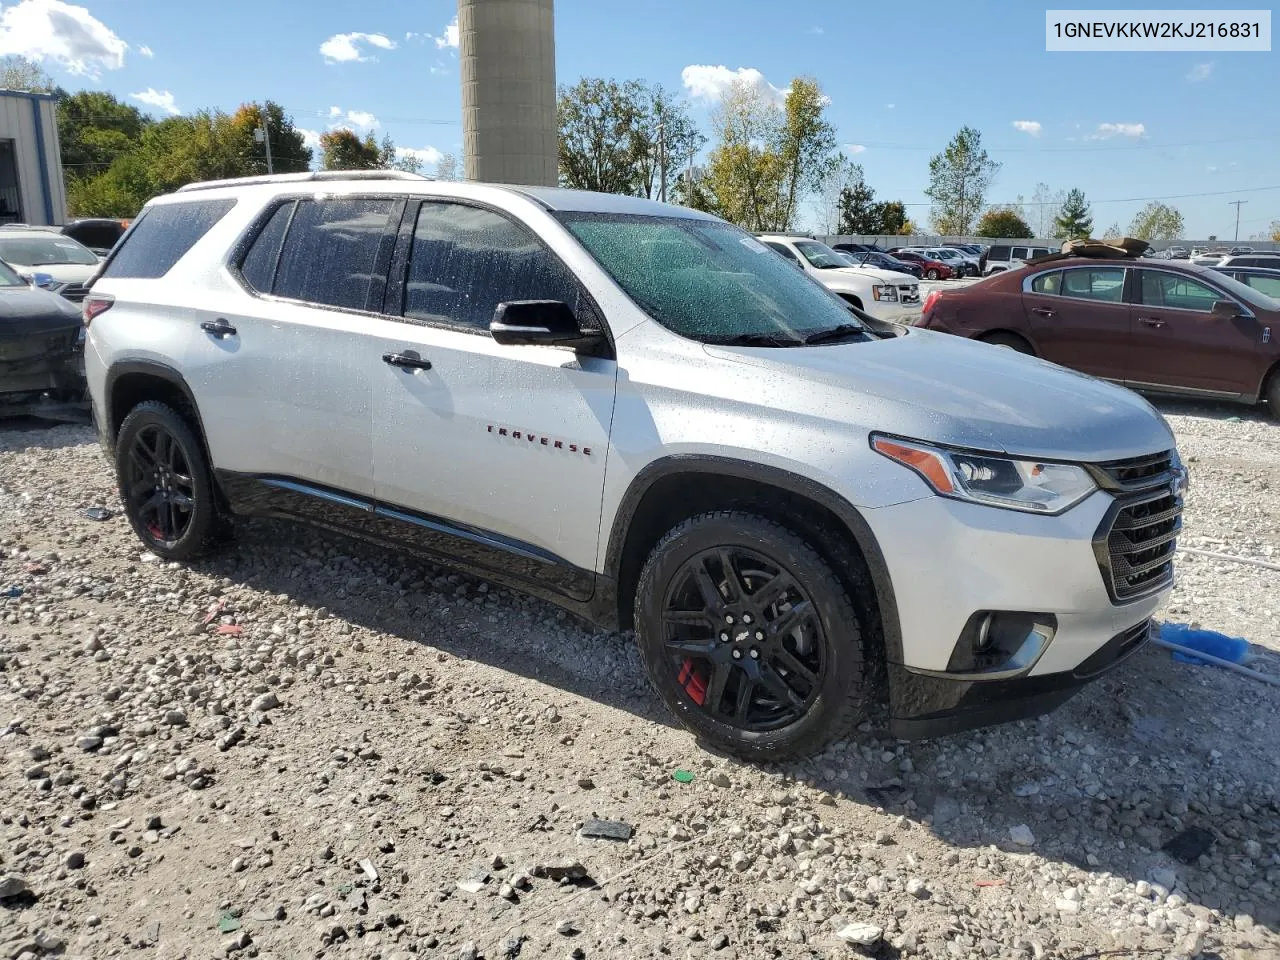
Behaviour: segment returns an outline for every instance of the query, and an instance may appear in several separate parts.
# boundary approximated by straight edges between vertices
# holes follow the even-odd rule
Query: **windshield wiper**
[[[745,333],[708,341],[716,345],[731,346],[797,347],[805,345],[808,341],[803,339],[787,336],[783,334]]]
[[[836,327],[814,333],[808,336],[802,341],[805,346],[833,342],[856,334],[860,335],[866,333],[866,328],[860,324],[841,324]]]

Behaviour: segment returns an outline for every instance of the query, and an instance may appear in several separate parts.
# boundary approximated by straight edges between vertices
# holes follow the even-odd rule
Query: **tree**
[[[1135,238],[1150,241],[1166,241],[1178,239],[1182,236],[1184,222],[1181,213],[1174,207],[1152,200],[1135,216],[1130,226],[1128,235]]]
[[[46,93],[55,91],[56,85],[51,76],[36,62],[20,55],[12,54],[0,58],[0,89]]]
[[[1269,239],[1280,244],[1280,220],[1273,220],[1269,227]]]
[[[840,200],[840,216],[838,232],[844,234],[867,235],[899,235],[906,221],[905,205],[900,201],[876,202],[874,190],[865,183],[860,166],[852,165],[856,175],[852,183],[842,192]]]
[[[634,188],[638,194],[647,198],[666,199],[673,188],[683,162],[699,150],[706,139],[689,116],[685,104],[674,98],[659,84],[652,87],[640,86],[637,92],[637,109],[633,116],[631,136],[631,160],[635,177]]]
[[[916,232],[916,228],[907,217],[904,204],[900,201],[888,201],[880,204],[880,227],[877,233],[881,235],[892,236],[898,236],[909,235]]]
[[[1117,240],[1122,238],[1122,234],[1118,223],[1114,223],[1107,228],[1103,235],[1103,240]]]
[[[980,132],[966,125],[953,138],[944,150],[929,160],[930,184],[925,192],[935,204],[931,212],[931,221],[938,232],[949,235],[968,235],[983,206],[987,189],[1000,168],[1000,164],[992,160],[982,147]]]
[[[85,90],[62,98],[57,105],[57,118],[62,162],[69,181],[71,177],[89,177],[105,171],[116,158],[138,146],[143,132],[155,122],[131,105],[125,104],[109,93]]]
[[[277,173],[304,172],[310,169],[313,159],[313,150],[306,145],[304,135],[294,127],[292,118],[286,115],[279,104],[267,99],[263,104],[252,103],[242,104],[230,119],[231,135],[235,138],[237,149],[241,151],[245,159],[246,175],[266,173],[265,145],[256,140],[254,132],[263,125],[264,116],[271,147],[273,171]]]
[[[836,164],[835,152],[837,142],[835,128],[824,116],[828,101],[815,78],[799,77],[793,80],[788,90],[783,109],[783,121],[778,131],[777,152],[782,165],[785,191],[779,211],[779,228],[789,228],[796,216],[798,199],[803,192],[817,189]]]
[[[378,169],[383,166],[386,157],[371,132],[363,140],[347,127],[321,133],[320,144],[322,154],[321,165],[324,170],[345,170]]]
[[[817,192],[815,200],[815,210],[819,224],[827,234],[839,233],[841,198],[844,192],[862,178],[862,168],[841,154],[836,163],[825,177]]]
[[[1054,222],[1055,227],[1054,238],[1068,240],[1066,239],[1088,238],[1092,230],[1093,222],[1083,191],[1074,187],[1068,194]]]
[[[773,147],[779,138],[780,110],[756,85],[736,80],[728,88],[711,118],[718,145],[710,153],[704,174],[697,178],[695,188],[690,191],[690,205],[712,212],[752,232],[778,229],[781,219],[779,210],[784,178],[783,163]]]
[[[901,224],[896,234],[898,236],[913,236],[920,233],[919,226],[909,219],[905,219]]]
[[[435,178],[439,180],[455,180],[459,179],[458,172],[458,162],[457,157],[452,154],[444,154],[436,164]]]
[[[571,87],[561,87],[558,98],[559,150],[560,181],[566,187],[613,193],[634,193],[638,178],[634,163],[635,133],[644,109],[644,86],[635,81],[620,84],[615,80],[584,78]]]
[[[1020,196],[1018,200],[1018,207],[1023,218],[1032,228],[1034,237],[1048,238],[1055,227],[1055,214],[1065,203],[1066,195],[1062,190],[1052,191],[1046,183],[1037,183],[1030,205],[1025,204]]]
[[[1033,234],[1031,227],[1025,221],[1018,211],[1005,207],[987,209],[978,222],[975,231],[977,236],[992,238],[1021,239],[1031,238]]]

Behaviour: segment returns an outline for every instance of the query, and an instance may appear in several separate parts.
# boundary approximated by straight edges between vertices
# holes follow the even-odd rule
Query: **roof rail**
[[[424,175],[396,170],[327,170],[283,174],[240,177],[191,183],[178,188],[177,192],[190,192],[232,186],[241,186],[319,181],[372,180],[402,180],[425,181],[433,179]]]

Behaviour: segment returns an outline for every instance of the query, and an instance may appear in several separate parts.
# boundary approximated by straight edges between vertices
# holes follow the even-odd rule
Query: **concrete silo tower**
[[[558,172],[558,133],[556,99],[553,0],[459,0],[459,18],[465,170],[467,180],[555,186]]]

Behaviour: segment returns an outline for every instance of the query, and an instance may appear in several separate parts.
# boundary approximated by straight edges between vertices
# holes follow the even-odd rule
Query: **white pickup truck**
[[[768,234],[757,236],[761,242],[794,264],[843,299],[878,319],[905,322],[920,317],[921,303],[918,281],[910,275],[876,268],[851,265],[843,255],[818,241],[804,237]]]

